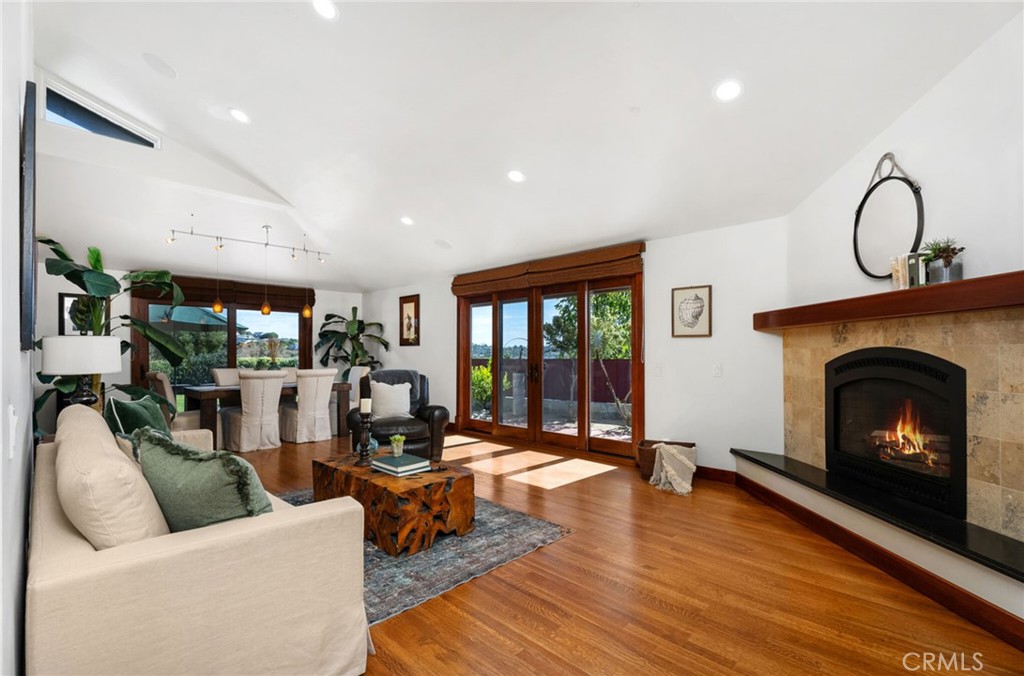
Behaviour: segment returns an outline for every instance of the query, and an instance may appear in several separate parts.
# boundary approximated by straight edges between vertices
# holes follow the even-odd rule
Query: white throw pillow
[[[83,406],[72,406],[64,410],[58,418],[56,472],[58,497],[67,518],[97,550],[167,534],[169,529],[154,495],[139,466],[121,451],[113,435],[98,412]]]
[[[372,419],[397,418],[413,418],[409,411],[411,403],[411,383],[403,383],[392,385],[371,381]]]

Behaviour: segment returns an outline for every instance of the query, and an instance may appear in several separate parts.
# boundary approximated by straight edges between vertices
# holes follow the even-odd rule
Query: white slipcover
[[[216,386],[236,386],[240,384],[239,377],[239,369],[231,368],[211,368],[210,370]]]
[[[330,439],[332,435],[330,417],[329,402],[337,369],[299,369],[297,373],[297,402],[287,402],[281,406],[281,437],[286,441],[294,443],[303,443]]]
[[[280,447],[279,407],[282,387],[285,374],[281,371],[269,371],[241,370],[239,374],[241,401],[241,408],[230,407],[221,409],[224,445],[228,451],[245,452]]]
[[[366,671],[368,632],[363,601],[363,509],[349,496],[295,507],[269,495],[274,512],[144,539],[97,551],[67,518],[58,497],[56,462],[59,454],[77,455],[76,446],[93,446],[95,435],[115,439],[98,415],[80,412],[59,418],[56,443],[39,445],[35,454],[27,580],[25,595],[24,673],[30,674],[324,674],[357,675]],[[174,437],[199,434],[189,430]]]

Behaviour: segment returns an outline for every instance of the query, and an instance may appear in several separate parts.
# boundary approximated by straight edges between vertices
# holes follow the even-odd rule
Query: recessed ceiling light
[[[235,108],[229,108],[228,112],[233,119],[241,123],[246,124],[250,123],[251,119],[249,115],[245,112],[239,109]]]
[[[340,14],[339,10],[332,0],[312,0],[312,5],[317,13],[326,20],[333,21],[337,20]]]
[[[725,102],[734,100],[742,94],[743,90],[743,85],[739,80],[733,79],[728,79],[722,81],[715,85],[713,92],[714,96],[718,101]]]
[[[400,218],[400,221],[403,225],[410,226],[414,225],[414,220],[408,216],[404,216]]]
[[[507,177],[512,181],[518,183],[525,181],[525,176],[522,171],[516,170],[511,170],[507,173]]]

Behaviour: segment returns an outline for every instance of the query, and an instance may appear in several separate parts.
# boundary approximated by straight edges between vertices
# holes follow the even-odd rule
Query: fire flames
[[[919,413],[915,409],[911,400],[907,399],[900,408],[898,420],[894,429],[885,431],[884,441],[880,440],[877,444],[882,459],[910,460],[924,463],[930,466],[934,466],[936,459],[936,454],[933,449],[929,447],[928,440],[921,426]]]

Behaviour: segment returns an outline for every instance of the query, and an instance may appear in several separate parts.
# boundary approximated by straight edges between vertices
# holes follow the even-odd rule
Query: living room
[[[331,23],[299,3],[202,6],[3,3],[3,316],[13,318],[19,305],[18,144],[27,79],[91,97],[161,138],[158,160],[136,147],[38,120],[36,232],[63,242],[79,261],[90,244],[102,249],[111,271],[166,268],[177,275],[314,289],[313,330],[331,313],[380,321],[391,348],[377,355],[388,369],[417,369],[430,377],[430,401],[460,413],[460,303],[452,282],[459,275],[631,242],[642,242],[642,368],[644,438],[696,441],[699,470],[691,499],[654,492],[629,465],[599,453],[573,454],[616,469],[572,484],[570,498],[548,500],[497,475],[478,478],[478,494],[578,531],[520,560],[527,599],[506,613],[541,603],[540,628],[517,628],[514,640],[473,632],[474,640],[494,643],[485,659],[463,645],[461,671],[489,671],[505,657],[515,671],[546,662],[524,660],[513,644],[538,642],[537,633],[568,631],[558,608],[544,604],[560,581],[546,565],[585,566],[579,552],[557,559],[558,548],[587,533],[586,500],[606,516],[617,508],[607,495],[631,496],[698,540],[687,521],[743,508],[745,518],[783,530],[803,527],[707,475],[753,472],[730,449],[747,449],[825,466],[794,439],[818,440],[825,432],[801,426],[794,359],[828,345],[792,341],[791,329],[753,330],[759,313],[890,292],[892,282],[863,274],[852,248],[854,218],[880,157],[889,151],[922,191],[925,241],[954,236],[963,247],[966,282],[1024,270],[1024,46],[1020,3],[795,4],[563,5],[341,5],[341,17]],[[921,643],[899,631],[883,652],[824,659],[807,646],[808,662],[758,662],[749,655],[757,642],[735,626],[706,663],[676,664],[676,670],[746,671],[758,664],[796,671],[902,670],[897,653],[973,653],[983,643],[986,669],[1019,669],[1019,652],[947,610],[879,572],[820,537],[805,533],[799,546],[837,556],[834,566],[854,566],[873,603],[888,594],[929,605],[940,626]],[[5,321],[2,388],[9,456],[3,461],[3,672],[17,672],[22,654],[26,512],[31,480],[31,416],[37,361],[18,349],[18,322]],[[968,465],[967,521],[1019,542],[1024,540],[1021,389],[1004,390],[1005,428],[995,473]],[[370,630],[378,650],[368,670],[403,669],[389,654],[401,633],[441,651],[415,627],[438,618],[447,629],[487,623],[488,594],[515,595],[489,573],[417,616],[413,610]],[[603,622],[642,625],[636,644],[656,649],[703,617],[662,611],[652,602]],[[708,285],[713,325],[704,338],[678,339],[673,289]],[[1001,573],[988,592],[962,580],[982,575],[969,568],[944,578],[1021,623],[1024,609],[1020,578]],[[57,334],[59,294],[77,289],[38,268],[34,337]],[[605,662],[585,661],[576,648],[561,646],[587,671],[673,670],[619,646]],[[419,345],[403,345],[397,308],[408,296],[419,296]],[[780,557],[769,536],[743,553],[726,546],[703,552],[744,563]],[[637,552],[614,563],[625,570],[664,564],[639,542],[616,542]],[[712,567],[676,540],[655,545],[687,562],[675,574]],[[742,80],[742,95],[729,103],[715,100],[712,89],[727,77]],[[652,595],[660,589],[627,576],[600,592],[627,595],[633,583]],[[188,231],[256,241],[219,250]],[[781,604],[778,612],[802,627],[822,617]],[[260,245],[270,222],[269,242],[298,247],[299,261]],[[953,334],[931,351],[959,363]],[[134,376],[128,359],[107,382],[127,382]],[[990,348],[1012,362],[1019,340]],[[573,636],[586,646],[608,636],[582,630]],[[201,64],[216,57],[226,64],[201,76]],[[231,119],[230,105],[252,116],[248,124]],[[130,314],[130,299],[121,297],[112,314]],[[895,549],[898,556],[922,565],[913,552]],[[842,601],[822,605],[855,615]]]

